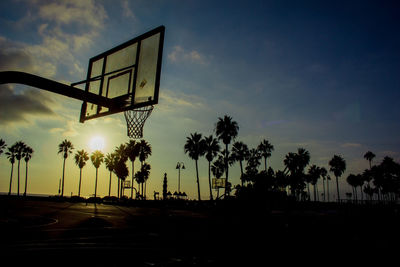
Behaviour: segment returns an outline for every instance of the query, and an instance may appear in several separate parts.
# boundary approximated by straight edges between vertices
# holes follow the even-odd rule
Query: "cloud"
[[[358,143],[344,143],[340,145],[341,147],[346,148],[357,148],[362,147],[362,145]]]
[[[180,111],[183,109],[205,109],[206,107],[205,100],[200,97],[195,95],[191,95],[180,92],[176,92],[166,89],[162,89],[160,95],[160,109],[167,111],[174,111],[172,110]]]
[[[168,59],[173,62],[177,62],[188,61],[193,63],[202,64],[206,64],[205,56],[199,53],[198,51],[194,50],[190,51],[186,51],[185,49],[180,46],[174,46],[173,51],[168,54]]]
[[[130,6],[129,2],[127,0],[123,0],[121,3],[123,11],[123,16],[129,18],[135,18],[134,14],[131,9]]]
[[[31,55],[23,48],[23,45],[8,40],[0,35],[0,71],[15,70],[25,71],[28,72],[34,69],[33,59]]]
[[[0,124],[5,125],[22,122],[28,122],[30,121],[29,117],[51,116],[55,115],[51,108],[49,107],[53,102],[51,98],[46,94],[38,90],[34,89],[25,90],[20,94],[15,93],[10,85],[0,85]]]

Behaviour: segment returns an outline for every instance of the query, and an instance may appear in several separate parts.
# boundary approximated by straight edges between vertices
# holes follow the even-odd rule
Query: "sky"
[[[13,70],[23,71],[68,84],[86,79],[89,58],[161,25],[166,27],[159,102],[144,127],[144,139],[151,144],[153,152],[148,161],[152,168],[146,194],[152,199],[154,190],[161,193],[164,173],[168,173],[168,191],[177,191],[178,172],[175,168],[178,162],[184,162],[186,169],[181,171],[181,189],[192,199],[197,197],[195,163],[184,152],[186,137],[195,132],[208,136],[213,134],[218,118],[229,114],[239,125],[238,139],[254,149],[264,138],[276,148],[267,163],[275,170],[284,169],[283,160],[286,154],[302,147],[310,151],[310,163],[328,168],[328,161],[336,154],[346,159],[347,169],[340,179],[341,195],[351,191],[344,179],[351,173],[360,173],[369,166],[363,155],[370,150],[376,154],[375,164],[388,155],[400,162],[399,120],[400,116],[400,31],[400,4],[396,1],[177,1],[86,1],[6,0],[0,2],[0,71]],[[117,146],[128,141],[124,117],[121,113],[79,124],[81,101],[22,85],[0,85],[0,137],[9,145],[22,140],[36,151],[29,163],[28,193],[56,195],[62,173],[63,156],[57,154],[58,144],[67,139],[73,143],[75,150],[82,149],[92,152],[90,141],[98,135],[105,140],[103,153],[110,153]],[[79,171],[71,155],[66,161],[65,195],[78,194]],[[95,167],[89,162],[83,170],[82,194],[88,196],[94,193]],[[0,192],[8,192],[11,166],[4,155],[0,155]],[[199,161],[201,192],[203,200],[208,198],[208,162],[202,157]],[[98,195],[107,195],[109,174],[103,164],[99,170]],[[232,184],[239,184],[240,169],[237,163],[229,172]],[[24,185],[26,163],[21,163],[21,192]],[[13,179],[13,192],[16,192],[16,170]],[[112,193],[116,194],[116,180],[114,175]]]

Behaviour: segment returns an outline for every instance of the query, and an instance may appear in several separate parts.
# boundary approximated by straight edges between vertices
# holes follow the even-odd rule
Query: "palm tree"
[[[357,180],[357,176],[353,174],[349,174],[347,178],[346,179],[347,183],[352,187],[353,193],[355,199],[353,200],[357,201],[357,192],[356,188]]]
[[[4,140],[2,139],[0,139],[0,155],[3,153],[7,146]]]
[[[232,147],[232,157],[233,157],[235,161],[239,161],[241,173],[241,178],[240,176],[241,182],[241,186],[243,187],[244,178],[243,175],[243,165],[242,165],[244,160],[248,159],[249,155],[249,150],[247,146],[247,145],[242,142],[235,142]]]
[[[376,156],[373,152],[369,151],[364,154],[364,158],[369,161],[370,168],[371,170],[371,166],[373,158],[375,158],[375,156]]]
[[[143,185],[149,177],[150,173],[151,166],[149,164],[145,163],[143,163],[140,170],[135,174],[135,178],[139,185],[141,182],[142,186],[142,192],[143,190]]]
[[[26,172],[25,187],[24,194],[22,195],[26,196],[27,192],[28,174],[28,162],[32,157],[32,155],[34,151],[31,147],[27,146],[25,146],[23,152],[23,157],[25,161],[26,165]]]
[[[133,197],[133,192],[134,174],[134,163],[135,159],[139,156],[140,148],[140,147],[139,143],[136,143],[136,141],[131,139],[126,145],[127,153],[128,157],[131,162],[132,168],[132,174],[131,193],[131,200]],[[110,181],[111,179],[111,170],[110,172]],[[151,147],[150,149],[150,155],[151,153]]]
[[[199,202],[201,200],[200,193],[199,173],[198,170],[198,160],[200,156],[204,155],[204,140],[202,139],[202,135],[195,132],[194,134],[190,134],[190,137],[187,137],[187,140],[185,145],[184,146],[184,152],[189,155],[189,157],[195,161],[196,173],[198,189],[198,198]]]
[[[271,153],[274,149],[273,145],[269,143],[269,141],[264,139],[258,146],[257,148],[259,151],[262,157],[264,157],[264,163],[265,171],[267,171],[267,163],[266,165],[267,157],[268,159],[271,155]]]
[[[322,167],[320,169],[320,176],[322,177],[323,183],[323,189],[324,203],[326,200],[326,196],[325,198],[326,193],[325,188],[325,180],[327,175],[327,171],[326,168]]]
[[[231,142],[233,140],[237,137],[239,128],[237,122],[232,120],[232,117],[225,115],[224,118],[218,118],[218,121],[216,125],[216,134],[219,140],[222,140],[226,147],[225,150],[226,154],[225,156],[226,180],[225,191],[225,195],[227,194],[229,166],[228,168],[228,152],[229,154],[228,146]]]
[[[107,169],[108,169],[110,173],[109,188],[109,195],[107,196],[110,196],[111,192],[111,184],[112,172],[114,171],[115,163],[116,156],[115,153],[107,153],[106,157],[104,159],[105,164]],[[133,181],[132,182],[133,184]]]
[[[141,162],[141,166],[143,166],[143,165],[146,160],[152,153],[152,149],[149,143],[144,140],[141,140],[139,144],[139,161]],[[143,193],[143,183],[142,186],[142,194],[146,199],[146,190],[147,180],[145,180],[145,188]]]
[[[19,197],[20,187],[20,160],[22,159],[23,155],[23,151],[25,147],[26,146],[24,142],[20,141],[18,142],[17,142],[13,145],[15,150],[14,149],[15,155],[15,157],[18,161],[18,181],[17,194]]]
[[[129,171],[127,165],[126,167],[126,162],[128,159],[127,151],[126,146],[125,144],[121,144],[118,148],[117,146],[114,153],[115,155],[115,160],[114,173],[117,175],[118,179],[118,197],[122,196],[123,186],[119,186],[126,178],[129,174]]]
[[[321,168],[315,165],[313,165],[309,168],[308,173],[310,178],[310,182],[313,186],[314,196],[314,201],[316,201],[317,200],[316,185],[321,175]]]
[[[338,199],[338,202],[340,202],[339,188],[338,179],[344,172],[346,168],[346,163],[344,159],[340,156],[336,155],[334,155],[332,159],[329,162],[330,167],[330,171],[334,173],[336,179]]]
[[[97,150],[95,151],[94,151],[90,157],[91,160],[93,164],[96,169],[96,174],[95,187],[95,191],[94,196],[96,199],[97,195],[97,183],[98,173],[98,169],[103,161],[104,155],[101,151]]]
[[[62,184],[62,188],[61,197],[63,197],[64,191],[64,185],[65,169],[65,165],[66,159],[67,159],[69,154],[71,154],[74,148],[73,144],[68,140],[66,139],[59,144],[58,154],[62,154],[63,156],[63,165]]]
[[[75,157],[75,164],[78,165],[78,166],[80,170],[79,189],[78,190],[78,197],[80,197],[81,186],[82,170],[86,163],[89,159],[88,152],[82,149],[82,150],[76,152]]]
[[[13,170],[13,166],[15,162],[15,145],[12,146],[7,148],[9,150],[4,154],[6,154],[8,159],[10,162],[12,166],[11,169],[10,182],[9,191],[8,195],[11,195],[12,185]]]
[[[208,168],[209,182],[210,200],[213,200],[212,190],[211,179],[211,163],[213,160],[218,154],[220,150],[220,147],[218,143],[218,140],[216,139],[211,135],[208,137],[204,137],[204,143],[203,141],[204,146],[204,150],[205,156],[208,162]]]

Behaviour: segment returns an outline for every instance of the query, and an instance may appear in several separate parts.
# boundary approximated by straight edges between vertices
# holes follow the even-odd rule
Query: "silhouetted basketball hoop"
[[[142,138],[143,136],[143,130],[144,124],[146,120],[151,114],[154,108],[153,106],[146,106],[140,108],[124,111],[124,113],[127,125],[127,134],[129,138],[138,139]]]

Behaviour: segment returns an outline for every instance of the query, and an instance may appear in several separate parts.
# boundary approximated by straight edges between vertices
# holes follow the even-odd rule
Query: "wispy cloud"
[[[173,47],[173,51],[168,54],[168,59],[173,62],[177,62],[188,61],[193,63],[202,64],[206,64],[207,62],[205,56],[196,50],[187,51],[182,47],[178,45]]]
[[[135,18],[134,14],[130,6],[130,4],[127,0],[123,0],[121,3],[123,12],[123,16],[129,18]]]

